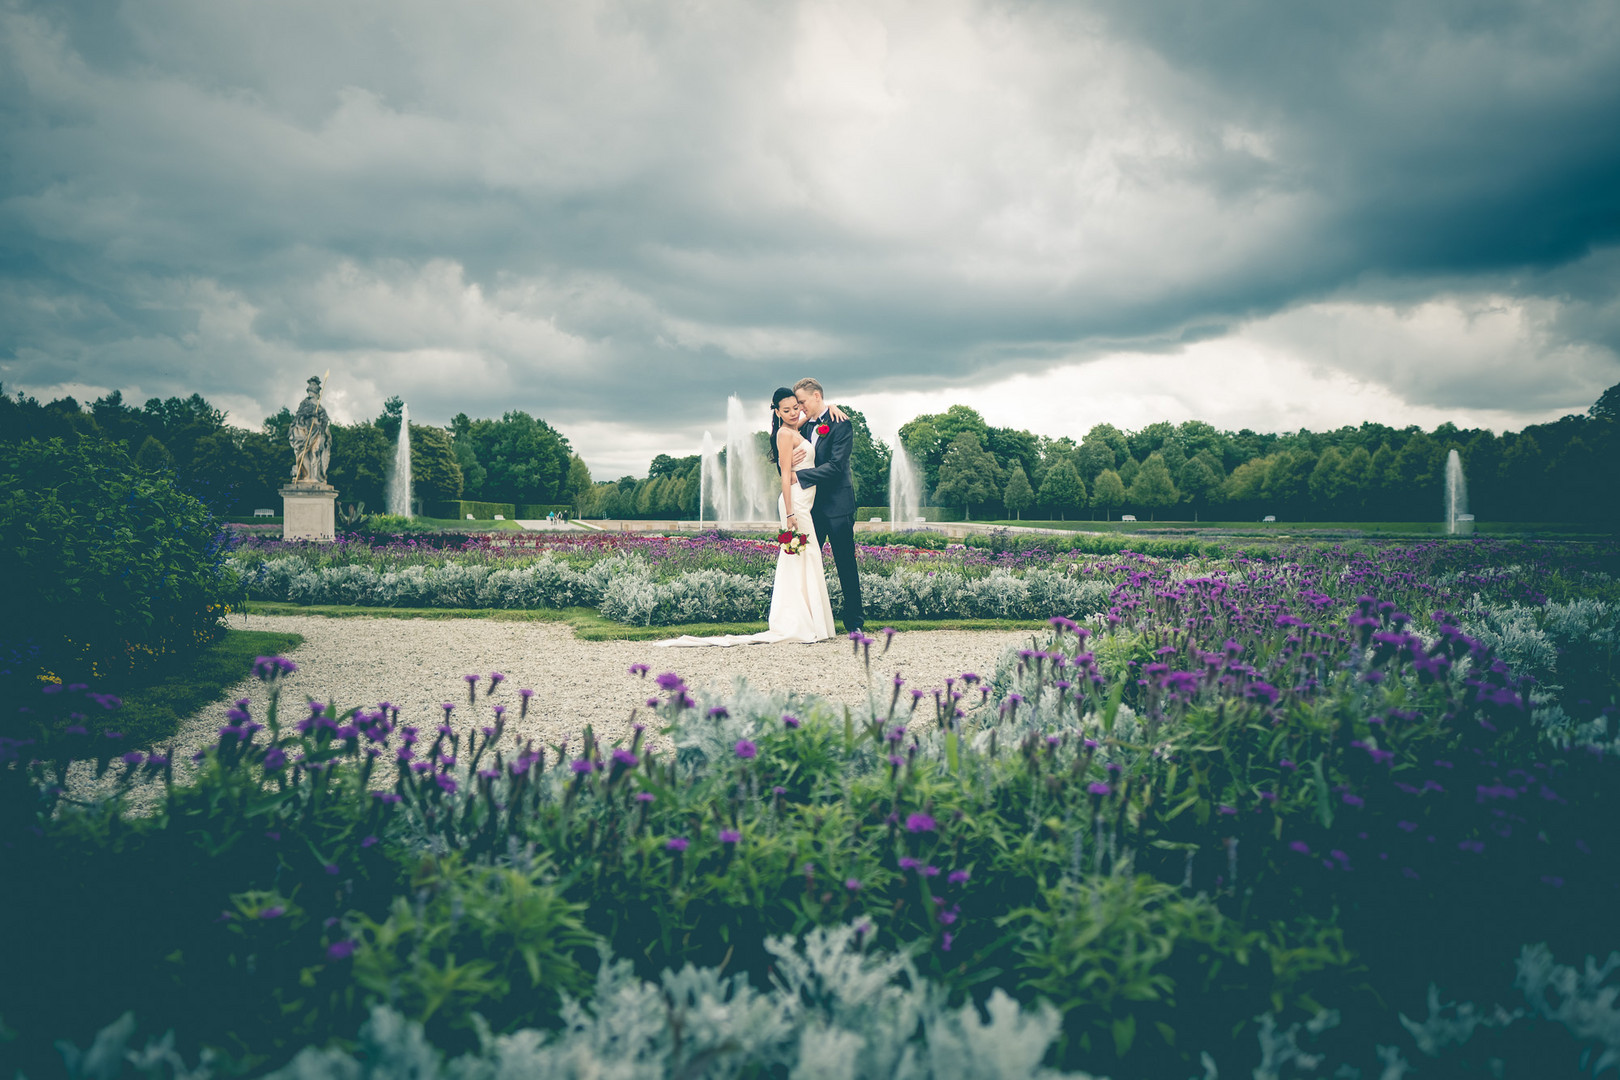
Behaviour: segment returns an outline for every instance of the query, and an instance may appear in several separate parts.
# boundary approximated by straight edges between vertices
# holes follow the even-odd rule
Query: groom
[[[834,421],[828,413],[821,384],[812,377],[798,380],[793,389],[808,419],[801,432],[812,444],[814,466],[796,471],[800,486],[818,488],[810,516],[816,533],[830,543],[843,594],[844,606],[842,618],[846,632],[864,628],[864,615],[855,554],[853,527],[856,508],[850,461],[854,437],[851,421]]]

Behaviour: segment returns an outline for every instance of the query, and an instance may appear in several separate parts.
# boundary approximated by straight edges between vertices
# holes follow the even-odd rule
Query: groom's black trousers
[[[843,595],[843,609],[842,618],[846,632],[864,626],[864,613],[856,560],[853,525],[853,517],[830,523],[816,508],[812,507],[811,519],[818,536],[823,538],[830,544]]]

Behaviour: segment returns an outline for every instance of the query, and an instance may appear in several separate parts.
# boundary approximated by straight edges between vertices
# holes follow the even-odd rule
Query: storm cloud
[[[1583,408],[1620,376],[1620,9],[1610,2],[1293,4],[689,3],[278,3],[160,0],[139,4],[10,1],[0,11],[0,378],[8,390],[163,395],[199,390],[248,424],[296,398],[305,376],[330,369],[334,412],[359,418],[398,392],[424,420],[524,408],[562,426],[593,463],[616,472],[694,440],[730,392],[754,400],[806,371],[879,415],[923,399],[1003,401],[997,422],[1062,426],[1112,418],[1096,389],[1174,404],[1216,422],[1252,422],[1229,386],[1287,370],[1296,399],[1354,380],[1385,419],[1446,414],[1510,425]],[[1009,386],[1077,388],[1086,406],[1021,418]]]

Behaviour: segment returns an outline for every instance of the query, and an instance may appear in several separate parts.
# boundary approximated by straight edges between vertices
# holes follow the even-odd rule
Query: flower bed
[[[986,672],[923,688],[874,675],[870,707],[853,712],[757,687],[710,699],[648,667],[647,728],[626,744],[537,747],[510,734],[531,699],[495,678],[473,676],[437,731],[405,728],[387,703],[332,717],[324,707],[281,701],[267,717],[235,710],[192,777],[97,732],[117,716],[80,686],[41,697],[32,715],[126,784],[148,776],[168,792],[155,816],[128,820],[113,803],[79,807],[62,801],[63,760],[0,770],[0,843],[9,844],[4,919],[16,934],[0,1009],[25,1061],[45,1061],[53,1038],[84,1045],[128,1008],[137,1018],[106,1038],[175,1029],[186,1061],[208,1046],[255,1070],[282,1065],[302,1047],[355,1036],[401,1055],[461,1055],[468,1076],[506,1059],[607,1072],[644,1059],[649,1075],[745,1075],[755,1058],[791,1071],[805,1046],[849,1056],[848,1075],[963,1075],[950,1061],[998,1060],[1015,1076],[1045,1065],[1116,1075],[1197,1076],[1206,1053],[1225,1076],[1316,1058],[1323,1076],[1346,1064],[1370,1076],[1398,1055],[1452,1076],[1506,1057],[1509,1069],[1575,1073],[1620,1050],[1609,966],[1558,968],[1617,945],[1605,913],[1620,890],[1612,604],[1551,599],[1527,628],[1524,601],[1571,565],[1474,573],[1461,589],[1443,552],[1366,558],[1326,549],[1290,559],[1233,559],[1224,567],[1132,557],[1116,559],[1106,609],[1084,622],[1057,617],[1051,632]],[[332,1076],[357,1065],[341,1045],[302,1060]],[[883,635],[854,641],[856,660],[882,672]],[[143,930],[132,938],[104,914],[111,896]],[[1517,974],[1524,1007],[1501,1013]]]
[[[1545,603],[1550,593],[1571,593],[1571,582],[1613,582],[1599,567],[1614,567],[1613,546],[1481,543],[1435,543],[1356,548],[1302,544],[1207,558],[1160,559],[1129,552],[1106,557],[1028,547],[1005,551],[960,547],[937,551],[894,545],[858,547],[864,606],[871,620],[958,618],[1044,619],[1055,616],[1081,618],[1108,608],[1116,591],[1129,602],[1135,578],[1147,571],[1173,581],[1205,576],[1238,582],[1259,573],[1312,584],[1326,594],[1363,582],[1408,605],[1510,602]],[[254,598],[305,604],[340,604],[384,607],[541,608],[591,607],[612,620],[641,626],[760,620],[768,614],[777,546],[773,541],[714,536],[477,539],[453,550],[423,548],[407,540],[375,547],[353,540],[330,546],[275,543],[237,550],[233,562]],[[835,609],[843,603],[840,582],[830,575],[829,587]]]

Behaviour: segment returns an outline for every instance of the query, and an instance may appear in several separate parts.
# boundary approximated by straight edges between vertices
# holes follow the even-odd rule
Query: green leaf
[[[1122,1057],[1128,1053],[1134,1041],[1136,1029],[1135,1015],[1129,1015],[1122,1019],[1114,1021],[1112,1025],[1112,1033],[1116,1055]]]
[[[1104,730],[1107,734],[1112,735],[1117,713],[1123,698],[1126,684],[1126,676],[1122,676],[1115,685],[1108,698],[1103,711],[1102,724]]]
[[[1324,827],[1331,827],[1333,823],[1333,810],[1331,804],[1329,787],[1325,778],[1322,765],[1323,759],[1322,754],[1312,761],[1313,785],[1316,793],[1319,818]]]

